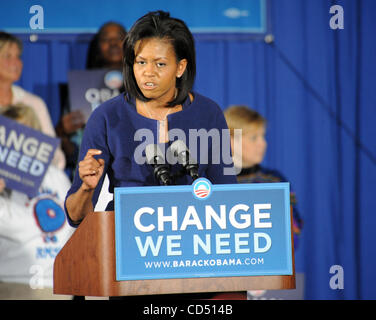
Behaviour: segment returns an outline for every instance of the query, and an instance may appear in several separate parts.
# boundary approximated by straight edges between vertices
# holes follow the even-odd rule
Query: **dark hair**
[[[18,47],[21,54],[23,50],[23,45],[21,40],[11,34],[10,34],[6,32],[0,31],[0,49],[7,43],[15,43]]]
[[[88,69],[102,68],[106,66],[106,62],[103,57],[99,44],[102,36],[106,28],[106,27],[115,25],[115,26],[119,27],[120,31],[124,34],[124,38],[127,33],[127,32],[124,26],[118,23],[113,21],[109,21],[101,26],[97,33],[93,37],[90,42],[87,56],[86,67]]]
[[[179,89],[176,97],[167,105],[171,106],[182,104],[187,97],[193,86],[196,72],[195,50],[193,37],[190,31],[184,22],[176,18],[172,18],[168,12],[159,11],[149,12],[149,13],[138,19],[129,31],[126,37],[123,46],[124,66],[123,73],[124,71],[125,90],[129,95],[142,101],[150,101],[142,93],[137,84],[134,74],[133,69],[135,57],[135,45],[138,40],[149,38],[167,39],[173,45],[177,60],[187,59],[187,65],[186,69],[181,77],[176,79],[176,87]]]

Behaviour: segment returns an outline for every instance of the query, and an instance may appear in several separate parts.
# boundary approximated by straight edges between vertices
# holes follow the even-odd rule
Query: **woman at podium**
[[[186,24],[181,20],[170,17],[169,13],[159,11],[149,13],[140,18],[128,32],[123,47],[125,93],[107,101],[95,109],[91,115],[85,128],[75,175],[72,186],[66,195],[65,206],[69,222],[73,226],[78,226],[88,213],[94,211],[106,173],[109,178],[109,192],[113,193],[115,187],[153,186],[169,184],[186,185],[191,184],[195,177],[187,172],[181,175],[181,162],[169,165],[167,152],[174,141],[185,140],[185,155],[189,154],[188,161],[196,166],[196,176],[208,178],[213,184],[237,183],[233,168],[230,143],[222,144],[224,140],[223,133],[227,126],[222,110],[214,101],[192,90],[196,71],[194,39]],[[204,138],[192,144],[189,138],[192,132],[201,133]],[[114,211],[114,204],[111,200],[105,210]],[[222,155],[228,153],[230,160],[225,162]],[[200,293],[200,299],[205,297]]]
[[[183,21],[170,17],[169,13],[158,11],[149,13],[140,18],[128,32],[123,47],[125,93],[107,101],[94,110],[86,125],[73,184],[67,194],[65,206],[71,226],[77,226],[88,213],[93,211],[102,187],[105,174],[109,176],[109,192],[113,193],[115,187],[140,186],[151,186],[167,184],[175,184],[182,185],[191,184],[194,178],[188,174],[180,174],[181,166],[177,163],[164,167],[172,176],[172,182],[167,183],[156,172],[159,164],[168,163],[167,149],[177,139],[186,140],[187,150],[194,158],[190,158],[197,166],[198,176],[207,178],[214,184],[236,183],[231,156],[225,162],[223,154],[230,154],[231,147],[223,135],[227,126],[222,110],[214,101],[192,90],[196,73],[195,50],[193,36]],[[155,154],[144,156],[148,145],[154,146]],[[112,200],[107,206],[106,210],[114,210],[114,205]],[[191,144],[192,131],[199,139]]]

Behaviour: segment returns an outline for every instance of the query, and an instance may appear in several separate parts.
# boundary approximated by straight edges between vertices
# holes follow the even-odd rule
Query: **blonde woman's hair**
[[[30,127],[36,130],[41,131],[41,127],[40,122],[38,117],[32,108],[28,106],[22,105],[14,105],[7,107],[7,109],[1,114],[4,116],[21,123]]]
[[[234,133],[234,129],[241,129],[244,131],[249,129],[250,125],[266,125],[266,119],[262,116],[256,111],[244,105],[232,105],[224,111],[224,115],[229,129],[232,136]]]

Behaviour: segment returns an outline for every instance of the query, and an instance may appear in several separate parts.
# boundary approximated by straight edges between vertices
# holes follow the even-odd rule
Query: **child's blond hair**
[[[229,129],[232,136],[234,135],[234,129],[240,129],[244,131],[248,130],[251,125],[266,125],[266,119],[260,115],[257,111],[253,110],[248,107],[244,105],[233,105],[224,110],[224,115]]]

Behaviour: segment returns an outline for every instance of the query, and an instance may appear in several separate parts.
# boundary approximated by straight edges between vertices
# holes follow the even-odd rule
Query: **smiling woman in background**
[[[95,35],[90,43],[88,52],[86,69],[91,69],[104,68],[117,69],[122,70],[123,56],[122,45],[127,32],[125,28],[120,24],[116,22],[111,22],[106,23],[102,25],[97,34]]]

